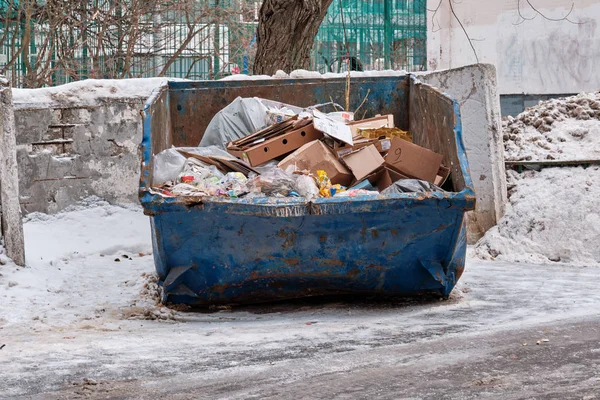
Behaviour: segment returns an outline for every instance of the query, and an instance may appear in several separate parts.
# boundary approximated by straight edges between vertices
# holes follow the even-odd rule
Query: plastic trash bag
[[[198,183],[213,176],[221,180],[225,175],[219,171],[217,167],[213,165],[208,165],[199,160],[192,158],[187,158],[181,171],[178,177],[181,182],[193,184]]]
[[[187,158],[181,154],[178,150],[184,151],[205,156],[214,156],[225,157],[229,159],[233,159],[236,158],[222,149],[215,146],[208,146],[206,147],[188,147],[172,148],[164,150],[153,157],[153,177],[152,184],[155,186],[161,185],[167,182],[176,180],[183,168]]]
[[[239,172],[229,172],[224,176],[218,184],[220,188],[217,193],[217,195],[224,195],[229,197],[236,198],[248,193],[249,190],[247,185],[248,179],[245,175]]]
[[[302,174],[300,175],[296,175],[296,183],[295,181],[296,190],[300,196],[305,197],[308,201],[319,197],[319,189],[317,186],[315,180],[311,176]]]
[[[261,171],[261,175],[254,175],[248,182],[248,188],[250,193],[250,197],[267,196],[286,197],[291,195],[291,193],[296,191],[295,182],[295,177],[283,170],[277,167],[273,167],[273,168]]]
[[[387,188],[380,193],[384,195],[404,193],[417,193],[436,192],[446,192],[437,186],[426,181],[415,179],[402,179],[397,181]]]
[[[160,185],[169,181],[173,181],[177,178],[183,167],[186,161],[186,157],[185,157],[175,149],[171,148],[172,149],[167,149],[154,156],[153,161],[153,185]]]
[[[225,149],[228,142],[241,138],[256,132],[265,127],[284,120],[297,114],[303,116],[305,113],[303,108],[283,103],[265,99],[257,98],[246,98],[238,97],[231,103],[220,111],[213,117],[205,131],[199,146],[206,146],[213,145]]]
[[[216,114],[212,119],[206,129],[199,145],[202,147],[212,145],[224,149],[227,142],[232,141],[256,132],[266,126],[267,107],[257,98],[244,98],[238,97],[231,103]]]

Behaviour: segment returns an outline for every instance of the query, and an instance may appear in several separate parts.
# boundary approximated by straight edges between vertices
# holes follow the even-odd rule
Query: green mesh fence
[[[15,0],[0,0],[0,73],[8,76],[14,86],[35,87],[60,84],[87,78],[118,78],[162,76],[193,79],[214,79],[237,73],[251,73],[256,48],[255,37],[260,3],[256,1],[222,0],[210,2],[211,14],[206,16],[207,2],[198,2],[198,10],[187,10],[187,15],[177,8],[161,13],[153,12],[141,20],[136,38],[114,28],[109,29],[94,19],[84,27],[63,26],[60,30],[32,20],[28,30],[21,13],[17,12],[11,18],[9,3],[15,11],[20,4]],[[426,70],[426,0],[333,0],[315,40],[309,68],[322,72],[341,72],[346,70],[348,65],[355,70],[401,69],[415,71]],[[90,0],[90,7],[110,7],[111,1]],[[116,8],[116,16],[126,15],[127,10]],[[190,19],[195,13],[202,16],[190,24]]]

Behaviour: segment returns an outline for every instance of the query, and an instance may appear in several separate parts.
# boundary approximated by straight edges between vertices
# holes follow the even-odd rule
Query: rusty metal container
[[[428,292],[448,296],[464,270],[466,246],[465,212],[474,209],[475,199],[462,137],[459,104],[435,88],[419,82],[413,75],[389,77],[352,78],[352,109],[356,108],[369,92],[368,100],[360,110],[367,116],[392,113],[399,128],[411,131],[415,143],[444,155],[444,165],[451,167],[450,183],[453,191],[445,193],[408,193],[388,196],[320,199],[310,202],[300,198],[264,199],[205,198],[201,203],[184,198],[163,198],[148,191],[152,181],[152,156],[171,146],[196,146],[212,116],[238,96],[266,98],[305,107],[344,97],[344,79],[172,82],[156,90],[148,100],[142,112],[144,123],[143,140],[141,145],[142,163],[139,196],[145,213],[150,216],[155,262],[164,301],[201,305],[247,303],[328,294],[361,294],[410,295]]]

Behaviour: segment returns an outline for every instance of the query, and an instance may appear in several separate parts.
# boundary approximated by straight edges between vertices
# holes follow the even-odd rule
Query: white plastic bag
[[[311,177],[307,175],[297,175],[296,182],[296,189],[299,195],[306,198],[307,200],[311,200],[319,197],[319,189],[316,184],[315,180]]]
[[[153,174],[152,185],[155,186],[161,185],[167,182],[176,180],[183,168],[187,158],[181,154],[178,150],[184,151],[205,156],[217,156],[230,159],[234,159],[235,157],[218,147],[214,146],[208,146],[206,147],[184,147],[167,149],[155,155],[153,159]]]

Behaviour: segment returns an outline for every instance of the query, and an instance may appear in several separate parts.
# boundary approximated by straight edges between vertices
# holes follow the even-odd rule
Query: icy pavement
[[[156,306],[152,294],[153,261],[151,255],[149,222],[139,209],[113,206],[97,201],[54,216],[32,215],[25,225],[29,268],[19,269],[9,263],[0,266],[0,398],[200,398],[359,398],[406,393],[432,398],[453,386],[443,380],[456,373],[465,381],[465,396],[522,388],[519,369],[506,376],[500,372],[513,355],[528,362],[526,370],[545,371],[566,388],[566,377],[577,381],[583,394],[600,392],[599,345],[600,293],[597,289],[600,269],[560,265],[530,265],[470,260],[462,280],[449,300],[402,300],[382,302],[343,299],[307,300],[208,313],[175,311]],[[423,381],[412,375],[442,367],[447,372]],[[578,353],[587,361],[576,369]],[[385,376],[395,382],[383,382]]]

